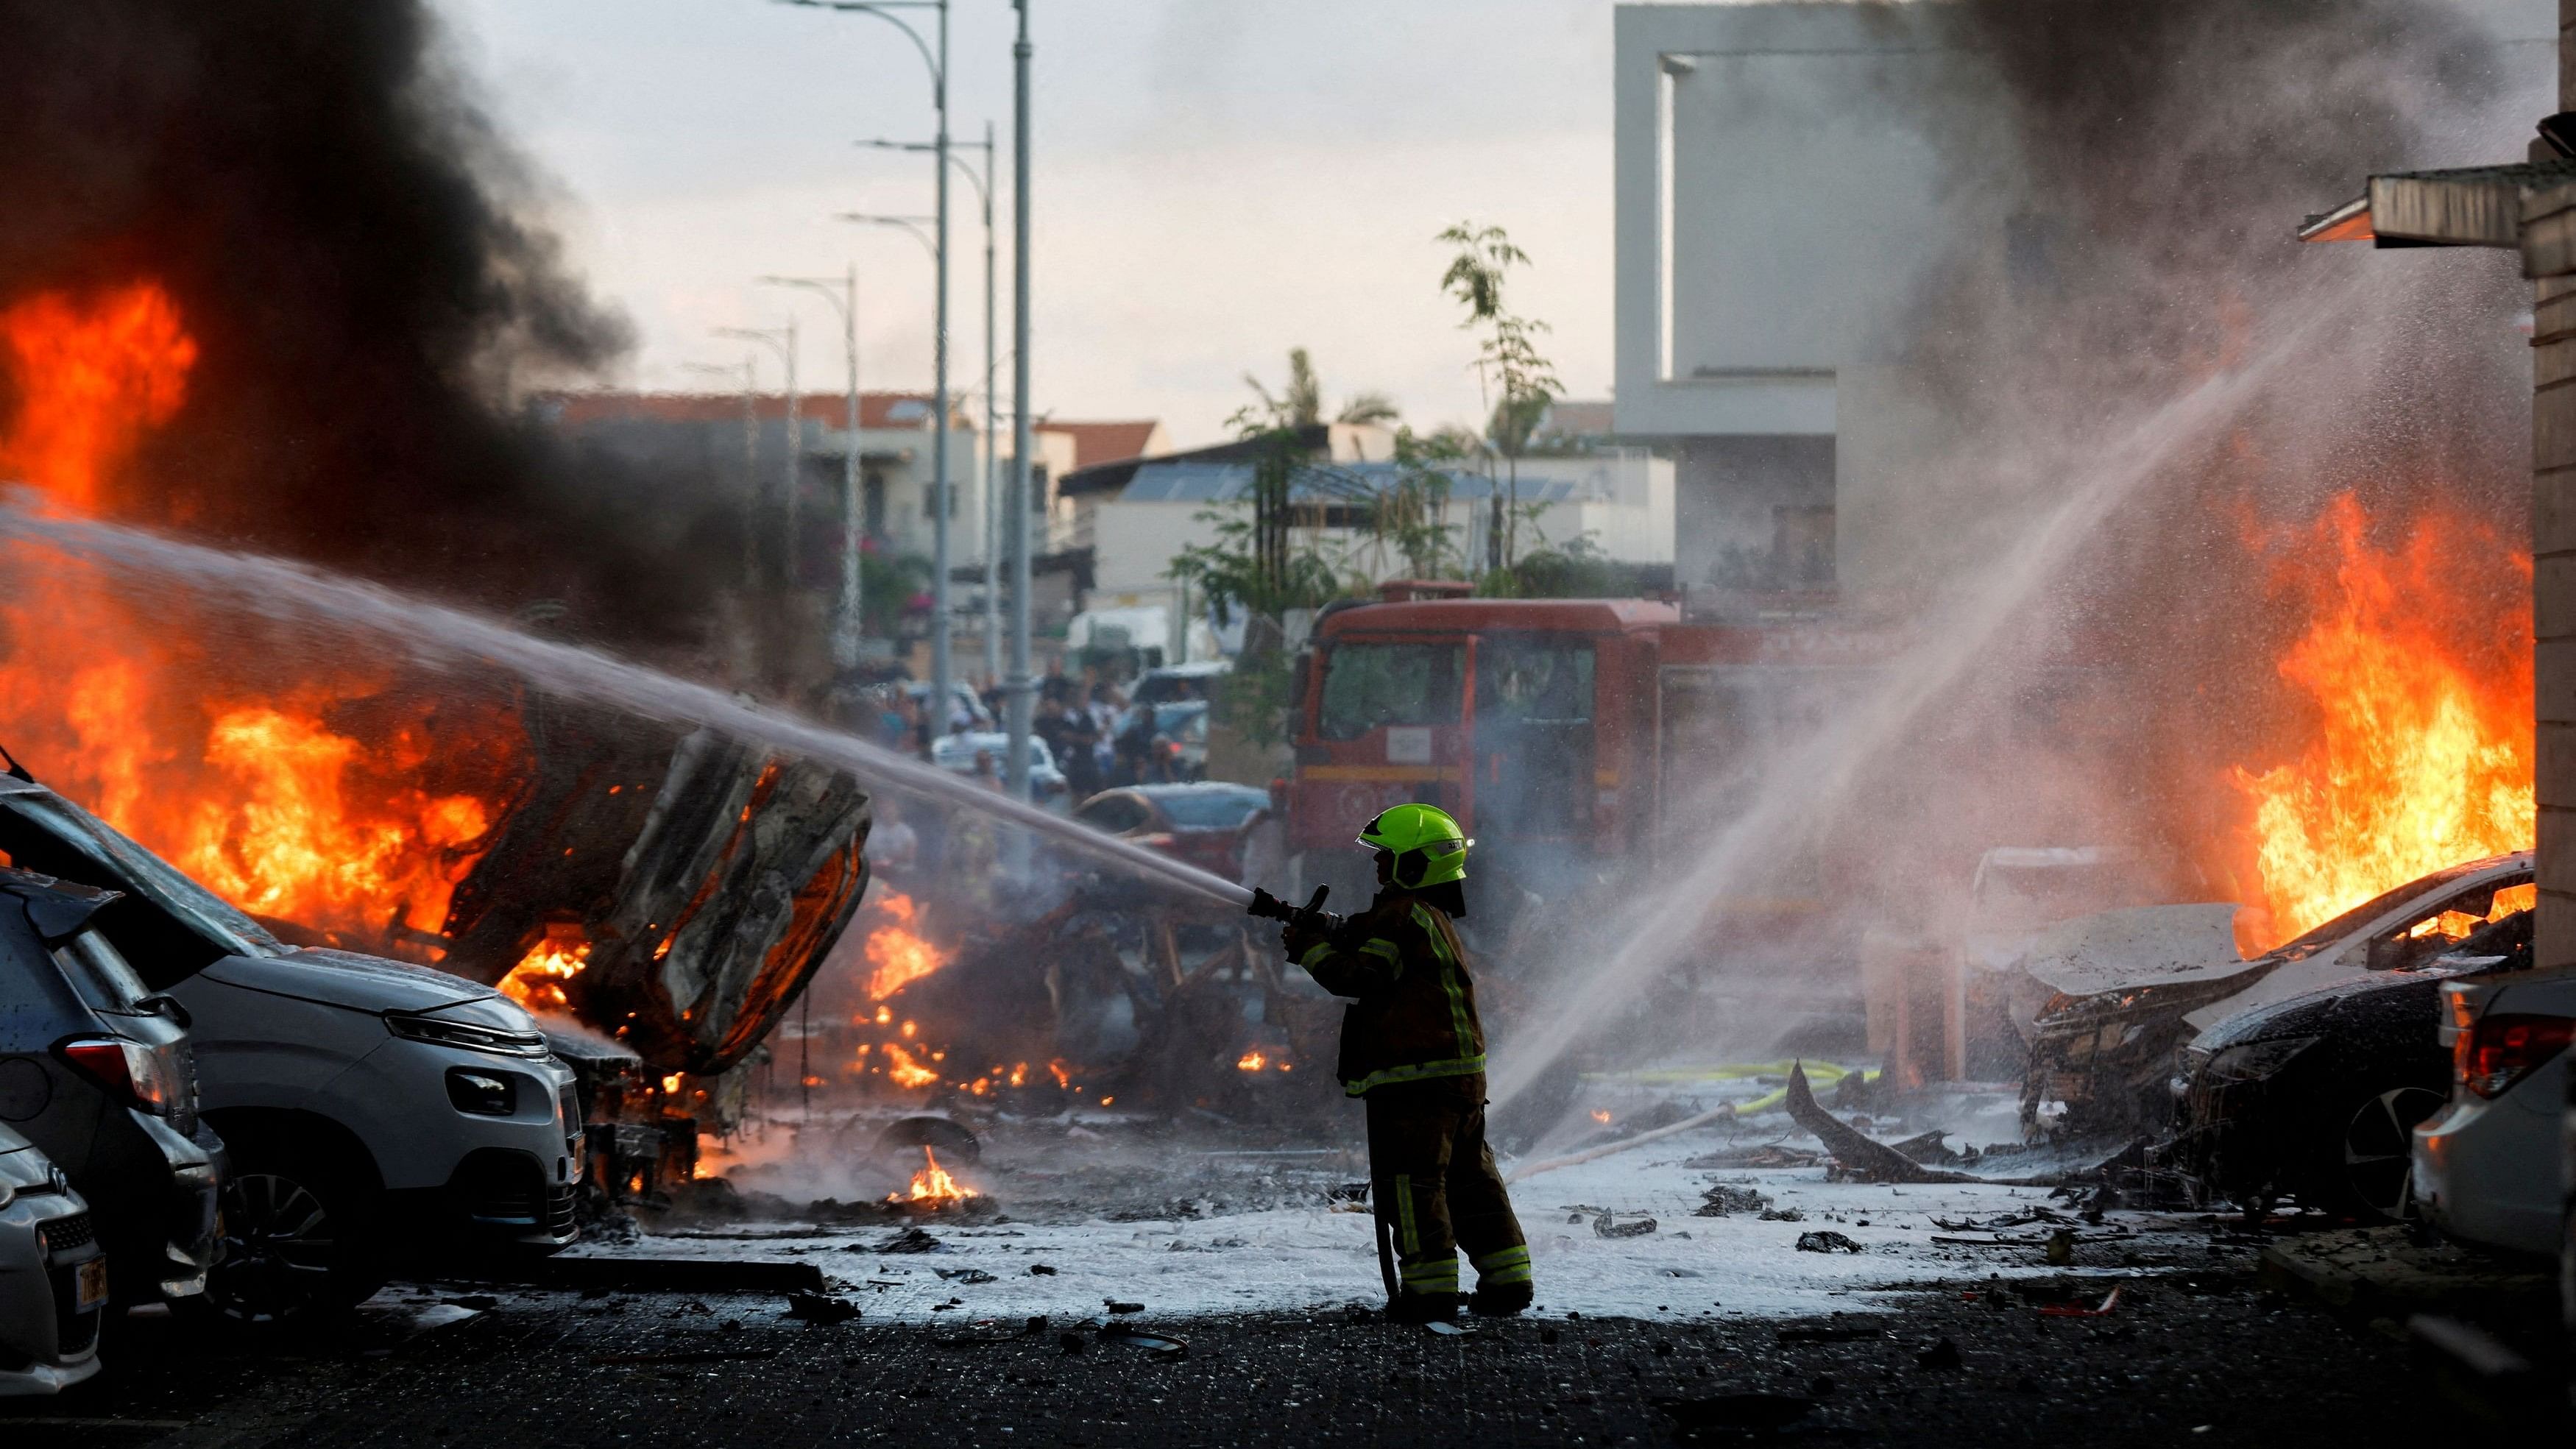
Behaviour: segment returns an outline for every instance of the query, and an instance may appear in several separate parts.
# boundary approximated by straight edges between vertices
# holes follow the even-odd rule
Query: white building
[[[1615,12],[1616,430],[1623,439],[1661,443],[1676,459],[1677,581],[1689,588],[1821,588],[1867,582],[1874,549],[1904,546],[1854,528],[1873,490],[1901,486],[1919,412],[1904,400],[1895,327],[1945,228],[1940,155],[1918,126],[1930,108],[1916,103],[1948,73],[1940,5],[1789,3],[1619,6]]]

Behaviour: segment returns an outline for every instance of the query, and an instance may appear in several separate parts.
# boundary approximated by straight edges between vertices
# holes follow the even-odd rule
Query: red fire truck
[[[1336,605],[1319,618],[1300,663],[1292,709],[1291,845],[1316,863],[1344,856],[1357,825],[1395,802],[1435,803],[1455,815],[1478,842],[1480,858],[1535,885],[1535,873],[1651,858],[1684,844],[1739,791],[1764,744],[1815,725],[1888,653],[1885,636],[1835,621],[1820,600],[1776,600],[1739,618],[1688,621],[1674,604],[1641,600],[1527,600],[1413,596],[1422,587],[1393,584],[1383,601]],[[1310,868],[1306,877],[1353,885],[1343,870]]]

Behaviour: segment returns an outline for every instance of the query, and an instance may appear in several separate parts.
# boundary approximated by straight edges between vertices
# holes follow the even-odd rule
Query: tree
[[[1487,569],[1502,570],[1511,566],[1521,513],[1517,489],[1517,462],[1549,403],[1563,392],[1551,362],[1537,349],[1536,338],[1550,330],[1546,322],[1513,313],[1506,304],[1505,284],[1511,268],[1529,265],[1529,258],[1500,227],[1463,222],[1440,233],[1437,240],[1458,248],[1442,278],[1442,288],[1467,310],[1461,329],[1484,329],[1475,365],[1481,384],[1495,399],[1485,442],[1504,461],[1507,478],[1494,492],[1488,536]]]
[[[1275,395],[1256,375],[1247,372],[1243,378],[1260,399],[1259,411],[1272,425],[1289,428],[1313,427],[1324,421],[1325,406],[1322,387],[1307,349],[1301,346],[1289,349],[1289,376],[1281,392]],[[1399,416],[1399,409],[1387,395],[1372,389],[1350,394],[1332,420],[1344,424],[1392,424]],[[1245,414],[1237,413],[1238,424]]]

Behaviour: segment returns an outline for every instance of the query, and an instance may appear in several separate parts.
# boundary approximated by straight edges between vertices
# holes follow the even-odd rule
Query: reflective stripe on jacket
[[[1388,889],[1330,939],[1306,946],[1298,961],[1328,992],[1350,1000],[1343,1022],[1337,1073],[1348,1095],[1361,1096],[1377,1086],[1485,1071],[1485,1045],[1463,947],[1449,916],[1408,893]]]

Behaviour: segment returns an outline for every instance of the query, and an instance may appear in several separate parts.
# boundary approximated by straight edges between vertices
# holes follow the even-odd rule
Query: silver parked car
[[[2444,982],[2440,1031],[2453,1056],[2453,1086],[2448,1104],[2416,1128],[2413,1139],[2414,1192],[2423,1213],[2446,1233],[2462,1240],[2534,1254],[2556,1255],[2560,1251],[2566,1188],[2561,1179],[2561,1119],[2569,1099],[2568,1047],[2576,1032],[2576,969],[2562,968]]]
[[[107,1264],[86,1205],[59,1168],[25,1138],[0,1125],[0,1398],[48,1395],[92,1377],[100,1369],[96,1350],[109,1295]]]

